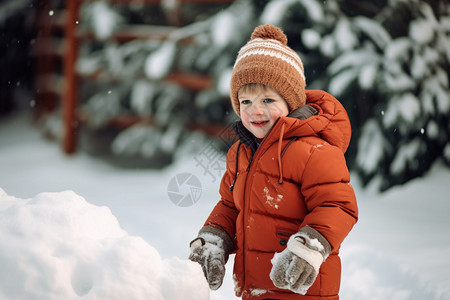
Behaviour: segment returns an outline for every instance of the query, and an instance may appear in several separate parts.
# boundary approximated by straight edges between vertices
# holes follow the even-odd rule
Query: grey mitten
[[[284,289],[288,289],[296,293],[304,295],[314,282],[319,272],[320,267],[322,263],[328,256],[331,250],[331,247],[327,240],[319,233],[310,227],[306,226],[299,232],[291,236],[288,242],[286,249],[280,253],[276,253],[271,261],[273,266],[269,276],[276,287]]]
[[[189,258],[191,261],[198,262],[202,267],[205,276],[212,290],[217,290],[222,284],[225,273],[225,265],[228,259],[229,253],[234,249],[234,244],[228,234],[221,230],[210,226],[206,226],[201,229],[197,238],[190,243],[191,252]]]

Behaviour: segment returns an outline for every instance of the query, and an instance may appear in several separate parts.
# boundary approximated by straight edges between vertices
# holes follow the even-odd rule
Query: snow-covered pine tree
[[[361,135],[361,130],[369,120],[373,117],[378,105],[382,101],[379,91],[376,87],[382,79],[381,73],[379,71],[383,61],[383,53],[384,49],[391,38],[389,34],[383,26],[374,19],[359,15],[352,17],[341,17],[334,31],[324,39],[334,42],[330,47],[339,49],[331,63],[326,68],[326,77],[328,80],[327,89],[344,104],[349,114],[352,124],[353,135],[351,144],[347,155],[350,167],[354,168],[357,163],[354,159],[361,150],[361,146],[366,144],[357,143]]]
[[[426,172],[436,160],[446,159],[444,149],[449,148],[450,126],[449,118],[450,112],[450,7],[449,3],[442,3],[435,12],[430,5],[423,1],[409,1],[408,11],[411,17],[407,35],[393,39],[387,46],[384,54],[383,75],[383,94],[386,100],[382,108],[382,112],[378,117],[380,127],[392,150],[385,152],[384,167],[380,172],[383,179],[381,188],[386,189],[396,184],[401,184]]]
[[[343,103],[349,112],[353,127],[353,141],[347,154],[350,166],[358,172],[365,184],[378,175],[383,180],[379,188],[384,190],[394,185],[403,183],[426,172],[434,161],[441,158],[448,163],[450,148],[447,144],[449,134],[448,123],[448,71],[449,67],[448,26],[448,5],[442,1],[388,1],[360,2],[351,0],[335,1],[294,0],[290,1],[272,0],[266,6],[260,18],[261,23],[267,22],[282,26],[285,30],[291,43],[303,59],[309,88],[327,89]]]
[[[363,32],[369,37],[361,47],[342,54],[330,65],[329,70],[331,75],[330,90],[339,96],[350,97],[352,93],[363,90],[366,95],[371,95],[375,101],[366,103],[367,110],[360,108],[363,103],[356,104],[356,109],[369,118],[364,124],[359,138],[355,169],[366,183],[375,177],[379,177],[381,191],[394,185],[401,184],[426,172],[435,161],[442,159],[448,163],[448,149],[450,100],[449,85],[449,4],[441,3],[435,11],[426,1],[397,1],[389,2],[392,6],[385,9],[377,15],[378,22],[361,17],[355,17],[350,19],[354,32]],[[395,15],[402,15],[407,25],[406,35],[399,30],[392,30],[397,36],[390,34],[389,20]]]
[[[104,1],[87,2],[82,10],[82,27],[95,33],[97,40],[90,43],[83,43],[77,65],[79,73],[86,77],[95,76],[95,83],[88,80],[83,83],[82,96],[83,101],[82,110],[87,126],[93,130],[103,130],[112,120],[131,115],[143,118],[144,122],[139,123],[119,132],[111,144],[111,151],[119,156],[140,157],[146,160],[159,159],[161,152],[170,159],[179,147],[185,150],[183,143],[190,143],[190,132],[188,128],[191,123],[220,124],[226,125],[230,104],[223,99],[228,96],[228,81],[235,54],[248,37],[253,27],[255,5],[250,1],[245,0],[236,2],[215,14],[204,13],[208,11],[207,3],[200,6],[191,5],[184,15],[191,15],[186,25],[173,30],[166,40],[136,40],[119,44],[112,37],[116,31],[131,23],[140,22],[155,25],[166,24],[163,17],[167,2],[153,8],[159,9],[159,13],[153,13],[154,18],[150,20],[141,12],[145,5],[112,5]],[[207,90],[197,91],[186,90],[182,85],[165,80],[175,71],[212,77],[215,84]],[[216,3],[211,11],[218,11]]]

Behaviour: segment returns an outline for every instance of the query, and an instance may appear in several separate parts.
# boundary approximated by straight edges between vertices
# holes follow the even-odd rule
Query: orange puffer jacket
[[[246,299],[338,299],[341,267],[338,255],[340,245],[357,220],[358,209],[344,155],[350,141],[351,129],[347,113],[343,107],[334,97],[324,91],[310,90],[307,93],[307,103],[319,110],[319,114],[304,120],[287,117],[281,117],[254,153],[245,144],[237,142],[231,147],[227,155],[227,169],[223,177],[220,188],[221,199],[210,215],[205,224],[224,230],[235,242],[235,255],[234,275],[236,296]],[[312,227],[325,237],[332,247],[331,254],[322,265],[317,279],[304,297],[290,291],[276,288],[269,277],[274,253],[283,251],[290,236],[306,225]]]

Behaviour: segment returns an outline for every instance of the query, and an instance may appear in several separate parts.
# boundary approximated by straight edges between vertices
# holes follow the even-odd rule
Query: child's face
[[[288,115],[289,111],[287,103],[275,89],[267,86],[262,86],[257,88],[249,89],[244,87],[239,90],[238,97],[240,104],[240,114],[241,120],[246,129],[250,131],[256,138],[264,138],[271,129],[279,117]]]

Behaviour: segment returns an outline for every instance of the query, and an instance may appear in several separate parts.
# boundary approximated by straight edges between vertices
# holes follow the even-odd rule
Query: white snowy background
[[[181,157],[173,164],[162,170],[123,170],[93,158],[81,152],[73,156],[65,156],[54,142],[46,141],[31,122],[29,116],[23,114],[1,119],[0,124],[0,203],[0,299],[93,299],[97,298],[122,299],[125,293],[128,299],[149,299],[148,295],[155,295],[153,299],[188,299],[185,295],[193,295],[191,299],[235,300],[231,276],[232,258],[227,265],[227,273],[224,284],[219,291],[208,293],[200,270],[186,260],[189,254],[189,243],[195,236],[218,199],[218,180],[214,181],[196,163],[197,154]],[[450,299],[450,220],[449,216],[450,172],[438,164],[426,176],[380,194],[369,187],[363,190],[354,176],[353,183],[359,201],[360,219],[342,246],[343,269],[341,299],[347,300],[360,299]],[[198,202],[189,207],[178,207],[170,201],[167,187],[172,177],[184,172],[194,174],[201,182],[202,192]],[[181,189],[179,193],[186,193],[188,189]]]

